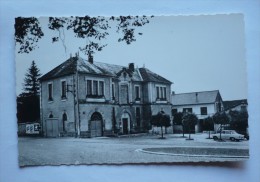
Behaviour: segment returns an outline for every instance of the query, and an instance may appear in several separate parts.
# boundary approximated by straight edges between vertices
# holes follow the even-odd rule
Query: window
[[[92,95],[92,81],[91,80],[87,80],[87,93],[88,97],[90,95]]]
[[[53,87],[52,83],[48,83],[48,99],[49,101],[53,101]]]
[[[166,87],[164,86],[156,86],[156,97],[157,95],[156,99],[159,100],[166,100]]]
[[[135,86],[135,100],[140,100],[140,87],[139,86]]]
[[[116,99],[115,98],[115,86],[113,82],[112,84],[112,100]]]
[[[129,102],[128,87],[128,85],[126,84],[122,84],[124,85],[120,85],[120,95],[119,100],[120,98],[120,104],[128,104]]]
[[[157,98],[158,100],[160,96],[159,95],[159,87],[156,87],[156,92]]]
[[[163,98],[166,99],[166,87],[163,87]]]
[[[160,98],[164,98],[163,95],[163,87],[160,87]]]
[[[183,113],[192,113],[192,108],[183,108]]]
[[[95,81],[94,79],[93,84],[93,95],[98,95],[98,81]]]
[[[61,84],[61,97],[62,99],[66,99],[67,98],[66,85],[66,81],[62,81]]]
[[[49,115],[49,118],[53,118],[53,116],[52,111]]]
[[[94,80],[87,80],[87,87],[86,85],[87,89],[86,87],[87,91],[87,97],[94,97],[92,98],[103,97],[104,95],[104,81]]]
[[[200,108],[201,112],[201,115],[207,115],[207,107],[202,107]]]
[[[99,94],[100,96],[104,96],[104,82],[103,81],[99,81]]]

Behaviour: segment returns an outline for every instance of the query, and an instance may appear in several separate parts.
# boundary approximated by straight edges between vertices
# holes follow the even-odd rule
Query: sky
[[[175,93],[182,93],[215,90],[220,90],[221,95],[223,100],[228,100],[243,99],[247,98],[247,89],[244,26],[244,18],[242,14],[225,14],[221,15],[174,16],[158,16],[150,19],[150,23],[140,28],[136,29],[137,32],[143,32],[143,36],[137,36],[137,41],[127,46],[124,42],[117,42],[118,34],[112,29],[104,42],[108,45],[100,52],[94,53],[94,61],[102,62],[127,66],[132,62],[139,67],[145,67],[173,82],[172,89]],[[64,40],[66,47],[66,51],[61,41],[54,43],[51,42],[51,36],[58,36],[58,32],[53,32],[47,29],[48,17],[43,17],[39,19],[45,35],[38,43],[39,48],[27,54],[17,54],[16,48],[16,77],[17,81],[16,88],[17,96],[22,92],[24,76],[32,61],[35,61],[42,74],[46,73],[66,60],[72,55],[79,51],[79,47],[84,45],[88,40],[76,39],[73,34],[65,30],[61,35]],[[80,57],[87,58],[83,53],[79,52]]]

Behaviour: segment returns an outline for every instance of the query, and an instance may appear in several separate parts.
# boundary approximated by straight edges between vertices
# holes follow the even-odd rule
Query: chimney
[[[172,95],[175,95],[175,91],[172,91]]]
[[[93,57],[90,53],[88,56],[88,59],[89,63],[93,64]]]
[[[135,68],[134,66],[134,63],[129,63],[129,71],[130,69],[133,73]]]
[[[198,102],[198,93],[196,91],[196,102]]]

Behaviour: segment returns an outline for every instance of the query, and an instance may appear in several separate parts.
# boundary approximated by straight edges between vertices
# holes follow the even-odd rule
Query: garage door
[[[59,136],[58,125],[58,119],[47,119],[46,122],[46,136],[49,137],[57,137]]]
[[[102,121],[100,120],[93,120],[95,121],[91,121],[91,137],[97,137],[102,136]]]

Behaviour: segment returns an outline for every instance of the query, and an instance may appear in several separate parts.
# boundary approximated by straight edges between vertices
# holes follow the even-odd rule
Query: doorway
[[[123,118],[123,134],[128,134],[128,119],[127,118]]]

